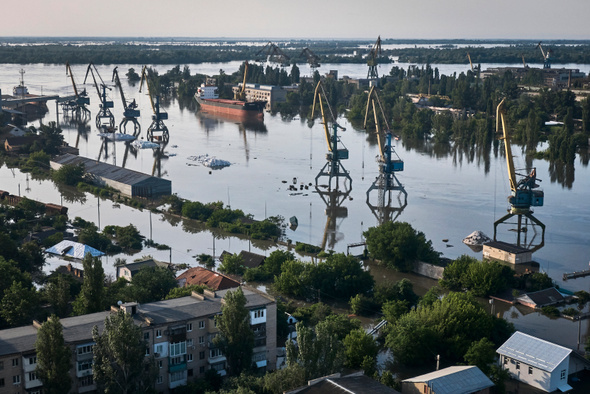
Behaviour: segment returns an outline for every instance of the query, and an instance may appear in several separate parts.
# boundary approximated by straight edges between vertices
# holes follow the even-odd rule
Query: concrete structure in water
[[[490,260],[495,260],[512,264],[526,264],[532,262],[532,251],[526,248],[499,241],[491,241],[483,244],[483,259]]]
[[[154,355],[158,374],[154,385],[156,392],[168,393],[173,389],[201,377],[211,368],[221,375],[226,375],[226,358],[213,341],[218,332],[213,318],[221,312],[222,300],[228,290],[215,292],[207,291],[202,295],[197,294],[187,297],[144,304],[130,303],[122,304],[120,308],[133,316],[135,324],[142,328],[144,339],[147,343],[146,356]],[[37,363],[35,344],[39,323],[35,321],[32,325],[0,331],[0,392],[41,392],[42,384],[35,374]],[[92,328],[96,325],[102,333],[105,318],[113,312],[106,311],[91,314],[61,319],[65,341],[72,351],[72,387],[70,393],[94,392],[97,388],[92,378],[93,352]],[[250,311],[250,322],[255,339],[252,363],[261,371],[274,370],[276,366],[276,303],[274,299],[254,289],[242,287],[247,302],[246,306]]]
[[[269,112],[276,103],[285,102],[286,98],[287,90],[286,90],[279,86],[254,84],[247,83],[244,90],[246,97],[246,101],[250,102],[253,101],[266,101],[267,103],[265,109]],[[241,90],[241,86],[234,86],[232,89],[235,94]]]
[[[171,181],[138,172],[91,159],[70,154],[65,154],[51,160],[50,164],[52,169],[56,170],[60,169],[63,165],[74,165],[83,164],[85,168],[85,172],[93,181],[93,182],[102,186],[109,186],[117,190],[123,195],[131,197],[154,198],[171,195]]]

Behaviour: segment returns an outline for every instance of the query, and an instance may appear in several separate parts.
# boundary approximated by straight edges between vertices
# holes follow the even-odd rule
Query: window
[[[33,365],[37,363],[37,357],[35,356],[33,356],[28,358],[29,365]]]
[[[5,386],[5,382],[4,378],[0,378],[0,387],[4,387]]]
[[[3,370],[4,368],[4,362],[2,361],[0,361],[0,370]]]
[[[184,371],[178,371],[180,372],[175,372],[170,374],[170,381],[173,382],[181,380],[185,379],[184,378]]]
[[[187,346],[192,346],[193,344],[193,339],[187,339]]]
[[[162,384],[163,382],[163,376],[161,375],[159,375],[157,379],[157,384]]]
[[[162,355],[164,352],[164,345],[162,344],[158,344],[154,346],[155,350],[155,353],[159,354],[157,355]]]
[[[20,384],[20,375],[14,375],[13,378],[13,384],[16,385]]]
[[[504,365],[507,365],[509,363],[510,359],[507,357],[505,357],[504,360]]]
[[[205,337],[203,336],[199,336],[199,344],[204,344],[205,342]]]
[[[148,341],[150,337],[150,333],[149,332],[145,332],[144,335],[144,340]]]
[[[198,322],[199,326],[199,329],[204,329],[205,327],[205,322],[206,321],[202,320]]]
[[[175,357],[171,357],[170,360],[170,365],[176,365],[184,363],[185,359],[183,356],[179,356]]]
[[[83,377],[78,380],[78,386],[81,387],[90,386],[94,384],[93,377],[92,375],[88,375],[88,376]]]
[[[28,379],[29,381],[33,381],[37,379],[37,376],[35,372],[29,372],[28,375]]]
[[[199,354],[199,359],[201,360],[205,359],[205,353],[204,351],[200,351]]]
[[[561,370],[560,378],[561,380],[565,380],[566,378],[566,370],[564,369],[565,370]]]
[[[19,359],[17,358],[13,359],[12,360],[12,365],[13,367],[17,367],[19,364]]]
[[[187,360],[188,362],[192,362],[193,360],[193,356],[192,354],[188,354],[187,356]]]
[[[158,360],[158,368],[162,368],[163,367],[163,363],[162,360]]]
[[[192,377],[193,375],[193,369],[189,369],[188,371],[187,369],[187,373],[188,377]]]
[[[192,331],[192,323],[188,323],[186,326],[186,331],[188,332]]]
[[[202,374],[205,372],[205,368],[204,366],[200,366],[199,369],[199,373]]]
[[[92,369],[92,360],[87,360],[83,361],[79,361],[78,364],[77,368],[79,372],[88,370]]]
[[[162,331],[161,329],[157,329],[156,332],[156,336],[157,338],[161,338],[162,336]]]
[[[170,357],[187,354],[186,353],[186,343],[184,340],[183,342],[173,343],[170,344]]]
[[[89,344],[88,345],[84,345],[77,348],[77,354],[80,355],[91,353],[92,353],[93,344]]]
[[[217,348],[215,349],[211,349],[210,352],[210,356],[208,357],[213,358],[223,356],[221,349]]]
[[[255,318],[260,318],[264,317],[264,314],[265,310],[263,309],[258,309],[260,310],[253,311],[254,317]]]
[[[528,372],[529,376],[531,374],[533,374],[533,368],[534,367],[530,366],[528,368]]]
[[[145,350],[145,355],[148,356],[150,355],[150,349],[148,345]]]
[[[520,363],[518,360],[516,363],[516,369],[519,370],[520,368]]]

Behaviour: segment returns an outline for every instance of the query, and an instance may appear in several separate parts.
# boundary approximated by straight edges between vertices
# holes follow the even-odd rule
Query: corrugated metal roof
[[[86,172],[97,176],[115,181],[129,185],[134,185],[149,180],[165,183],[170,183],[170,180],[158,178],[132,170],[112,165],[107,163],[101,162],[88,158],[70,154],[66,154],[53,159],[52,161],[61,165],[69,164],[76,165],[80,163],[84,164]]]
[[[569,356],[572,350],[538,338],[516,331],[497,351],[497,353],[538,368],[545,371],[552,372],[565,358]]]
[[[418,383],[423,382],[427,384],[438,394],[467,394],[476,392],[480,390],[494,386],[493,382],[476,366],[454,366],[405,380],[402,382],[407,382]]]

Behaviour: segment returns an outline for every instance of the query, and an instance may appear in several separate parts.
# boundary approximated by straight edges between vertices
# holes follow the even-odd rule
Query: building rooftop
[[[183,286],[200,285],[205,285],[213,290],[220,290],[237,287],[241,284],[239,282],[225,275],[200,267],[193,267],[181,274],[176,278],[179,283],[183,282]]]
[[[547,305],[551,305],[565,301],[565,297],[555,288],[553,287],[546,289],[542,290],[525,294],[521,296],[517,297],[517,300],[525,303],[534,304],[538,307],[546,306]]]
[[[476,392],[494,386],[493,382],[476,366],[453,366],[405,380],[402,382],[421,383],[426,383],[438,394],[466,394]]]
[[[349,376],[340,377],[336,373],[335,376],[331,376],[310,381],[308,387],[295,389],[287,393],[324,394],[367,393],[380,394],[399,394],[399,392],[389,387],[384,385],[373,379],[361,374],[356,374]]]
[[[569,356],[572,350],[518,331],[517,331],[496,351],[498,353],[548,372],[552,372],[565,358]]]
[[[63,165],[67,164],[74,165],[82,163],[85,167],[85,171],[94,175],[122,183],[132,185],[140,183],[148,180],[152,180],[164,183],[170,183],[170,180],[163,179],[154,177],[143,173],[101,162],[88,158],[70,154],[65,154],[55,158],[51,161]]]
[[[498,249],[511,253],[516,254],[529,252],[530,250],[526,248],[521,247],[504,242],[500,241],[489,241],[484,244],[484,247],[491,247],[497,249]]]

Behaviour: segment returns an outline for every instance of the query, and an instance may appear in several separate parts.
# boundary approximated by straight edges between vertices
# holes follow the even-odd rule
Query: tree
[[[94,379],[101,392],[128,394],[150,391],[155,382],[155,363],[153,357],[146,357],[146,349],[148,345],[143,339],[143,334],[141,328],[135,325],[131,315],[121,310],[105,318],[104,329],[101,335],[97,326],[94,326],[92,332],[95,343],[93,350],[94,355],[93,374]]]
[[[130,285],[127,290],[127,292],[131,298],[138,302],[143,303],[164,300],[170,291],[178,286],[173,272],[168,269],[160,267],[142,267],[137,274],[134,275]]]
[[[105,298],[104,283],[105,277],[104,272],[100,258],[94,257],[88,252],[82,261],[84,273],[84,277],[82,287],[80,293],[74,302],[74,314],[79,315],[103,311]]]
[[[389,267],[398,269],[406,272],[412,268],[414,261],[419,260],[431,263],[438,263],[439,253],[435,252],[430,241],[426,240],[425,235],[421,232],[414,230],[410,224],[405,222],[391,222],[389,221],[379,226],[370,228],[363,233],[369,251],[374,258],[379,260]]]
[[[250,326],[250,311],[245,307],[247,300],[240,286],[236,291],[228,291],[224,298],[224,303],[221,309],[221,315],[215,316],[215,321],[219,330],[219,334],[214,339],[214,344],[220,347],[222,351],[226,356],[228,368],[228,374],[236,376],[245,370],[251,368],[254,343],[254,334]]]
[[[494,362],[496,353],[495,351],[496,347],[489,339],[484,337],[478,341],[474,341],[469,348],[465,354],[464,357],[465,362],[469,365],[474,365],[478,367],[481,371],[488,375],[490,371],[490,365]]]
[[[224,273],[238,275],[243,275],[245,271],[244,260],[240,255],[234,253],[233,255],[228,255],[224,256],[222,263],[219,267],[219,271]]]
[[[350,368],[356,369],[360,368],[366,357],[373,360],[373,364],[375,364],[378,351],[378,348],[372,336],[362,329],[357,329],[352,331],[344,338],[343,343],[345,348],[346,362],[346,366]]]
[[[27,285],[17,281],[14,281],[10,287],[4,293],[4,295],[0,303],[0,315],[10,326],[17,326],[25,324],[30,324],[33,315],[38,305],[38,294],[30,281]]]
[[[66,316],[69,309],[69,304],[71,296],[70,292],[71,288],[70,282],[66,276],[62,274],[59,274],[56,279],[48,283],[46,287],[46,295],[48,300],[51,304],[56,314],[61,317]]]
[[[55,182],[63,183],[64,184],[73,186],[77,184],[82,181],[85,173],[85,165],[81,163],[77,165],[71,164],[66,164],[57,170],[52,172],[52,177]]]
[[[38,331],[35,345],[37,356],[37,363],[36,372],[43,384],[44,392],[48,394],[58,394],[70,392],[71,384],[71,378],[69,373],[71,366],[71,352],[68,346],[65,345],[63,334],[63,328],[58,316],[52,315],[47,321],[42,324]]]

